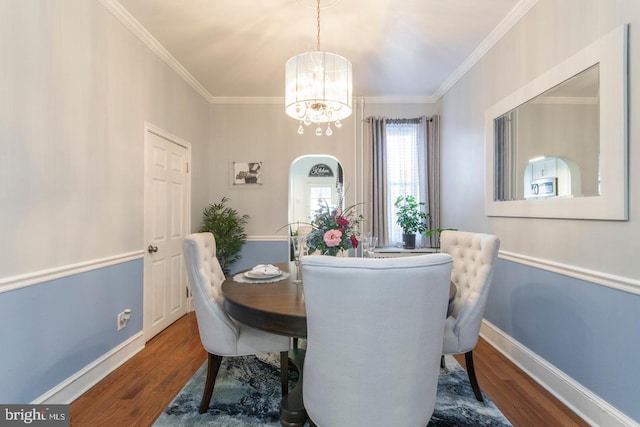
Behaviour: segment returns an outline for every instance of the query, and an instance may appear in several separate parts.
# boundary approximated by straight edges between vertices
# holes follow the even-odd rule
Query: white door
[[[183,237],[189,232],[190,202],[190,185],[189,164],[190,148],[189,144],[148,124],[145,127],[145,195],[144,246],[147,251],[144,263],[144,333],[146,342],[187,312],[188,288],[182,252]]]

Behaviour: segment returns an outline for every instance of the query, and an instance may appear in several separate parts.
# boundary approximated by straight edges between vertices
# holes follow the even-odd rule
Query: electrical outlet
[[[122,329],[126,326],[126,322],[124,319],[125,312],[122,312],[117,315],[117,330],[121,330]]]
[[[130,318],[131,313],[131,309],[126,309],[122,312],[118,313],[117,318],[117,330],[120,330],[124,328],[127,324]]]

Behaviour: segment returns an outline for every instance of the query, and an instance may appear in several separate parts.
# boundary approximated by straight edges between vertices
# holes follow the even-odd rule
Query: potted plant
[[[211,204],[204,210],[202,224],[199,230],[201,232],[209,232],[213,233],[216,243],[216,256],[225,275],[229,273],[229,266],[240,258],[239,253],[246,240],[247,236],[244,228],[249,219],[248,215],[240,215],[235,209],[225,206],[228,201],[228,197],[223,197],[220,203]]]
[[[409,195],[405,196],[400,195],[396,200],[394,204],[396,208],[397,224],[403,229],[403,237],[404,249],[415,249],[415,237],[416,233],[423,234],[428,230],[428,214],[420,210],[426,203],[417,201],[414,196]]]

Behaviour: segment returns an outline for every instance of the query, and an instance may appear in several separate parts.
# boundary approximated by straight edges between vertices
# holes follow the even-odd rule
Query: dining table
[[[276,281],[245,280],[244,272],[225,278],[221,288],[224,299],[223,306],[226,312],[234,319],[249,326],[272,333],[292,337],[295,344],[299,338],[307,338],[306,312],[303,287],[299,271],[294,262],[273,264],[284,273],[281,279]],[[307,419],[302,396],[303,373],[305,349],[293,344],[289,352],[289,363],[298,373],[298,380],[295,385],[282,399],[280,407],[280,422],[283,427],[303,426]],[[450,287],[447,316],[452,313],[457,289],[454,283],[450,281]]]

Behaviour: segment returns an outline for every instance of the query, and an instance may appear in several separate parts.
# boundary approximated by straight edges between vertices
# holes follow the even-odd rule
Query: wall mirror
[[[627,27],[622,26],[587,47],[487,110],[486,117],[486,211],[488,216],[507,216],[626,220],[628,216],[627,197],[627,110],[626,106],[627,50]]]
[[[289,177],[289,223],[293,224],[291,232],[295,232],[296,224],[305,225],[309,223],[320,202],[325,201],[332,207],[336,207],[344,196],[342,164],[335,158],[327,155],[307,155],[295,159],[290,166]]]

